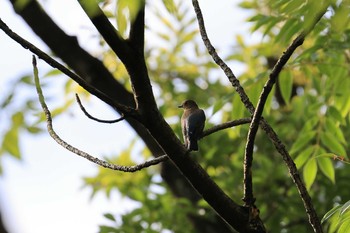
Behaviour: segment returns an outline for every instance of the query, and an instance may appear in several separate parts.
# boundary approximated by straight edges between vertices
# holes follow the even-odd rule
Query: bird
[[[206,118],[203,110],[199,108],[196,102],[192,100],[185,100],[182,104],[177,107],[185,109],[181,118],[181,124],[185,147],[190,151],[198,151],[198,140],[202,134],[203,132],[204,127]]]

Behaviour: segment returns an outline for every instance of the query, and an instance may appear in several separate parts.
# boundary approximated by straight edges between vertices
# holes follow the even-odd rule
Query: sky
[[[90,233],[97,232],[99,224],[109,224],[103,216],[104,213],[120,214],[132,209],[133,205],[115,191],[108,200],[103,193],[98,193],[94,198],[90,200],[91,190],[83,186],[82,177],[95,175],[98,166],[67,151],[58,145],[45,133],[36,136],[27,135],[21,135],[21,143],[22,159],[18,160],[8,156],[2,156],[1,161],[4,173],[0,176],[0,206],[3,219],[10,233],[36,233],[81,232]],[[67,113],[54,120],[54,127],[62,138],[79,148],[97,156],[117,154],[127,147],[129,142],[135,135],[126,123],[121,122],[113,125],[104,125],[87,119],[76,105]],[[209,37],[219,52],[227,50],[228,46],[233,44],[234,36],[237,32],[241,34],[248,31],[249,25],[243,21],[247,16],[234,6],[239,1],[221,0],[219,5],[217,1],[203,0],[200,2],[205,19]],[[78,36],[80,44],[93,53],[98,47],[97,43],[92,39],[91,34],[93,27],[85,15],[80,9],[76,1],[66,0],[57,1],[51,0],[45,0],[45,5],[48,12],[61,27],[69,34]],[[7,88],[15,79],[32,72],[31,61],[32,53],[23,48],[0,31],[0,99],[2,93],[6,93]],[[0,0],[0,17],[11,29],[42,49],[48,51],[46,47],[14,12],[7,0]],[[84,106],[94,115],[106,119],[113,119],[118,118],[110,108],[95,98]],[[60,92],[66,77],[62,76],[51,80],[46,92],[57,92],[57,103],[64,103],[64,97]],[[51,68],[41,60],[38,61],[39,77]],[[0,130],[6,128],[1,122],[6,122],[6,113],[0,113]],[[152,0],[151,4],[159,4],[159,0]]]

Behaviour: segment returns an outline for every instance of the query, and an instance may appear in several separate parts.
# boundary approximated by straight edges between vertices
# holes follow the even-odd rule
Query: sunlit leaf
[[[169,13],[173,14],[176,10],[177,8],[173,0],[162,0],[164,5]]]
[[[39,127],[33,126],[29,126],[25,128],[29,131],[27,132],[29,132],[33,134],[37,134],[43,131],[44,130]]]
[[[316,134],[316,132],[315,131],[311,131],[300,135],[295,142],[292,147],[290,151],[291,154],[293,154],[304,148],[305,146],[309,144],[310,146],[310,143],[314,138]]]
[[[341,207],[340,211],[340,215],[346,214],[345,213],[350,211],[350,201],[348,201]]]
[[[344,148],[341,144],[339,140],[340,139],[335,138],[334,135],[331,134],[327,132],[323,133],[322,133],[320,137],[322,142],[330,151],[331,152],[337,154],[341,156],[345,156],[347,155],[346,152]]]
[[[286,103],[289,103],[290,100],[293,87],[293,77],[291,72],[285,71],[281,73],[279,79],[279,84],[281,92],[283,98]]]
[[[350,231],[350,217],[349,217],[345,219],[341,222],[338,230],[337,233],[349,233]]]
[[[330,21],[331,23],[332,29],[339,32],[344,31],[349,24],[349,20],[350,10],[349,3],[346,3],[346,1],[342,1],[338,8],[336,8],[335,13],[331,19]]]
[[[21,155],[20,157],[19,139],[18,129],[17,127],[11,129],[5,133],[3,140],[2,145],[3,150],[7,152],[13,156],[18,159],[20,159]]]
[[[339,124],[335,124],[337,123],[333,120],[335,119],[326,118],[326,120],[325,125],[328,132],[333,135],[342,143],[346,144],[346,141],[343,133],[340,128]]]
[[[332,216],[340,210],[341,206],[342,205],[337,205],[335,206],[324,215],[321,221],[322,224],[326,221]]]
[[[306,149],[301,151],[294,161],[298,169],[300,169],[305,163],[312,155],[314,151],[314,148],[310,146],[311,147],[306,148]]]
[[[317,163],[315,159],[313,158],[312,158],[308,160],[308,161],[305,165],[303,169],[303,176],[306,187],[309,190],[314,182],[316,177],[317,171]]]
[[[334,166],[330,157],[327,157],[320,155],[316,157],[318,158],[317,159],[318,165],[322,173],[334,183],[335,183],[335,173]]]
[[[328,114],[334,119],[340,122],[341,123],[345,122],[344,121],[344,119],[340,112],[339,113],[338,109],[333,106],[330,106],[329,108],[328,106],[327,113]]]

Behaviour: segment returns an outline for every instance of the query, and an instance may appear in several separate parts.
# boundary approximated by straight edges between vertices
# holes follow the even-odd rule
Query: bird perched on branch
[[[202,134],[203,131],[206,118],[203,110],[199,108],[196,102],[192,100],[186,100],[178,107],[184,109],[184,112],[181,118],[181,124],[184,141],[185,146],[188,150],[193,151],[198,151],[198,140]]]

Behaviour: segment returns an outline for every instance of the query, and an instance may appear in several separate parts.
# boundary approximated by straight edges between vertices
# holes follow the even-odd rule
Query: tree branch
[[[76,99],[78,104],[80,108],[87,117],[95,121],[102,123],[107,123],[111,124],[112,123],[116,123],[120,121],[125,119],[125,115],[123,113],[122,116],[120,118],[113,120],[105,120],[99,119],[93,116],[87,112],[85,108],[82,104],[80,99],[77,93],[76,94]]]
[[[307,191],[305,186],[302,181],[299,173],[293,161],[285,147],[272,128],[266,121],[265,119],[261,118],[260,123],[261,128],[263,129],[270,139],[274,145],[277,151],[280,153],[288,168],[293,181],[295,184],[298,190],[309,218],[309,221],[313,228],[315,232],[323,232],[321,224],[316,212],[313,206],[311,198]],[[242,102],[251,114],[254,114],[255,109],[244,90],[230,68],[227,65],[219,56],[216,52],[209,39],[207,35],[202,14],[202,13],[197,0],[192,0],[192,1],[197,18],[202,39],[209,53],[217,64],[224,72],[228,78],[232,85],[240,96]],[[321,12],[316,19],[316,22],[324,13]],[[308,32],[312,29],[310,28],[307,32]]]
[[[131,37],[132,45],[137,47],[132,47],[123,39],[119,35],[116,30],[94,0],[79,0],[79,2],[86,13],[92,22],[111,48],[125,65],[131,80],[136,107],[143,116],[145,112],[152,111],[157,108],[148,74],[143,52],[139,51],[140,47],[140,43],[144,41],[144,30],[140,30],[141,24],[144,24],[144,8],[142,7],[137,16],[136,21],[132,24]],[[142,44],[141,48],[143,48]]]
[[[135,172],[143,169],[144,168],[152,166],[168,160],[168,155],[163,155],[143,163],[132,166],[126,166],[113,164],[103,160],[97,158],[69,144],[65,141],[59,137],[53,128],[51,112],[49,110],[46,104],[45,99],[41,87],[39,79],[37,65],[35,56],[33,54],[33,69],[36,88],[40,103],[45,114],[47,123],[47,128],[50,135],[56,142],[64,148],[71,152],[80,156],[96,164],[105,168],[126,172]]]
[[[11,38],[21,45],[26,49],[28,49],[51,66],[59,70],[66,75],[71,78],[82,86],[88,91],[92,93],[97,93],[100,99],[104,101],[114,108],[118,111],[125,114],[129,115],[135,118],[138,118],[137,113],[135,110],[127,106],[120,104],[112,99],[104,93],[92,86],[88,83],[82,78],[68,69],[57,61],[41,50],[14,32],[0,19],[0,28]]]
[[[124,105],[135,108],[135,98],[132,93],[126,90],[124,86],[116,80],[99,59],[95,58],[79,46],[78,42],[75,36],[69,36],[51,19],[37,1],[31,0],[22,8],[17,8],[17,0],[9,0],[12,4],[15,10],[31,28],[45,43],[50,49],[81,77],[92,86],[104,93],[114,100]],[[188,198],[194,204],[200,199],[199,196],[204,192],[208,193],[205,198],[215,210],[223,216],[226,222],[234,223],[236,218],[236,224],[244,224],[239,214],[240,208],[232,208],[231,201],[226,195],[222,198],[221,193],[217,191],[218,187],[213,187],[213,185],[207,185],[207,177],[200,172],[192,170],[194,161],[187,162],[186,159],[182,162],[189,166],[182,167],[180,172],[178,163],[175,167],[174,162],[170,161],[161,164],[161,175],[172,191],[177,197]],[[166,146],[166,142],[159,143],[145,126],[138,121],[132,118],[125,119],[142,139],[155,157],[161,156],[166,154],[162,147]],[[163,126],[155,129],[161,134],[157,137],[168,143],[176,146],[169,146],[169,151],[176,156],[181,157],[179,150],[182,146],[180,141],[172,134],[162,133],[171,129],[167,125],[165,129]],[[148,111],[157,111],[156,107],[154,104]],[[153,118],[149,117],[149,122],[155,126]],[[214,225],[221,225],[223,221],[216,221]],[[183,174],[191,176],[191,180],[186,178]],[[98,93],[91,93],[99,98]],[[212,227],[213,222],[207,224]],[[205,227],[206,224],[202,223]]]
[[[218,131],[240,125],[249,123],[251,122],[251,118],[243,118],[241,119],[235,120],[227,122],[214,126],[211,128],[204,131],[200,138],[203,138]]]
[[[125,64],[130,64],[130,59],[131,53],[130,48],[124,39],[120,35],[116,29],[110,22],[98,5],[95,0],[78,0],[78,1],[82,8],[96,28],[105,40],[110,47],[121,60]]]
[[[132,47],[137,49],[137,50],[143,57],[144,51],[144,40],[145,20],[144,21],[145,14],[145,2],[144,0],[140,0],[140,4],[137,15],[133,22],[131,22],[130,32],[128,41],[129,41]]]
[[[310,32],[325,13],[328,6],[327,6],[317,15],[312,25],[304,31],[299,34],[288,47],[283,53],[277,61],[272,70],[267,81],[264,86],[262,91],[260,95],[258,103],[253,115],[248,134],[247,141],[245,149],[244,170],[244,197],[243,199],[247,206],[254,205],[255,199],[253,195],[252,174],[252,170],[251,170],[253,158],[254,141],[258,130],[260,120],[262,116],[263,110],[269,94],[271,91],[279,75],[283,68],[290,58],[296,49],[303,44],[305,38]]]
[[[306,35],[302,32],[292,43],[278,60],[270,74],[269,78],[265,84],[261,93],[259,99],[256,109],[254,111],[247,138],[247,141],[245,149],[244,164],[244,195],[243,199],[248,207],[249,206],[254,205],[255,199],[253,195],[252,174],[252,170],[251,170],[253,158],[253,153],[255,137],[258,130],[259,124],[265,104],[269,94],[279,75],[279,74],[284,66],[297,48],[298,47],[303,44],[304,39]]]

